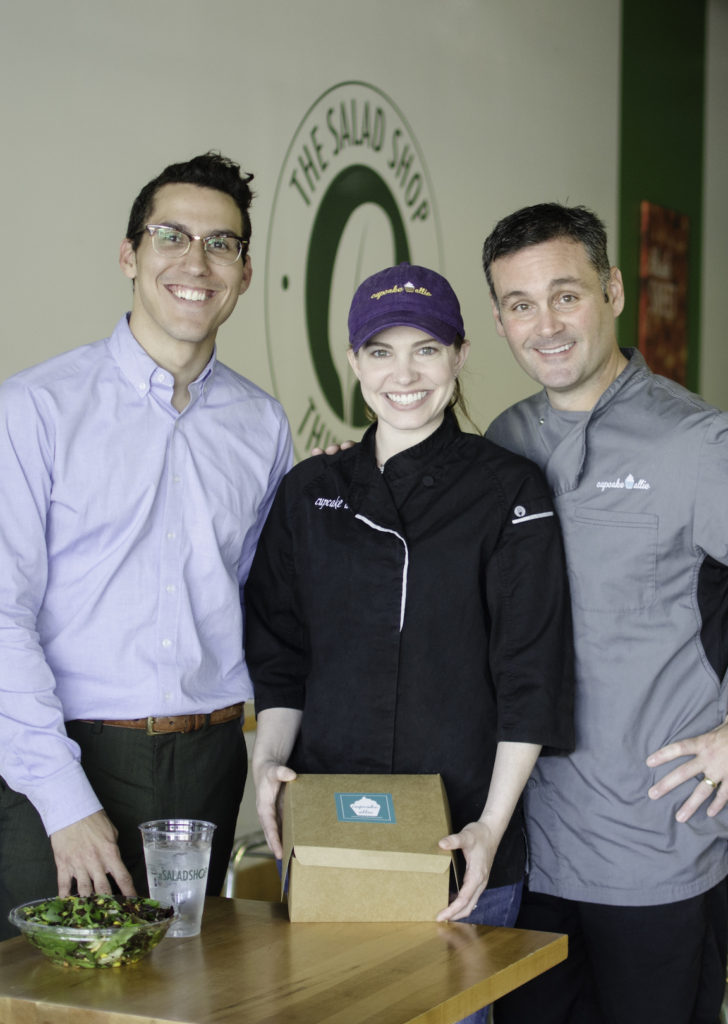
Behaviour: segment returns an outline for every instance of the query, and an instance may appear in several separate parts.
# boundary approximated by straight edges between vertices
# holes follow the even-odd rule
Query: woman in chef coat
[[[280,858],[281,848],[276,804],[281,783],[294,780],[296,772],[355,773],[439,773],[445,781],[454,833],[441,839],[442,848],[461,851],[467,865],[460,889],[437,919],[511,925],[517,913],[526,862],[520,795],[541,749],[571,750],[573,682],[569,599],[560,530],[547,483],[536,465],[460,428],[455,412],[460,398],[459,376],[470,352],[457,297],[447,281],[433,270],[404,263],[371,276],[356,290],[349,313],[349,361],[374,421],[358,445],[304,460],[284,478],[263,531],[246,588],[246,657],[255,688],[257,731],[253,762],[259,817],[271,850]]]

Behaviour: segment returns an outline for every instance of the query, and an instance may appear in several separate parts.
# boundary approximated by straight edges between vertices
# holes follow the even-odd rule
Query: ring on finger
[[[720,781],[714,781],[707,776],[704,776],[702,781],[706,783],[713,789],[717,789],[720,784]]]

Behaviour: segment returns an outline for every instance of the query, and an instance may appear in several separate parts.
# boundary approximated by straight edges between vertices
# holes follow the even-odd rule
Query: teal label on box
[[[392,795],[387,793],[356,792],[358,793],[335,793],[338,820],[344,822],[358,821],[384,823],[395,823],[396,819],[394,809]]]

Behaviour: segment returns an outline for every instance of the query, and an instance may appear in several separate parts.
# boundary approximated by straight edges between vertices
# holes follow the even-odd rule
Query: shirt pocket
[[[658,516],[654,514],[597,509],[582,506],[574,509],[566,538],[571,591],[574,604],[583,610],[601,612],[628,612],[648,609],[655,601],[658,540]]]

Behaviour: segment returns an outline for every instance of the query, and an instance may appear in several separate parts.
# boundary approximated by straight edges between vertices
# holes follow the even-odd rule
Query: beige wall
[[[474,351],[466,384],[476,419],[484,427],[496,412],[531,389],[493,330],[479,258],[482,239],[497,218],[517,206],[546,199],[588,203],[602,214],[612,232],[616,223],[620,3],[611,0],[399,0],[216,0],[212,6],[189,0],[26,0],[5,8],[0,46],[0,86],[4,100],[1,179],[4,185],[2,267],[5,336],[0,351],[0,378],[63,349],[106,335],[130,300],[129,285],[115,262],[131,201],[139,187],[169,162],[215,147],[255,172],[258,196],[254,209],[254,282],[219,339],[224,360],[270,389],[271,377],[265,346],[263,275],[266,235],[276,181],[289,143],[310,104],[332,84],[356,78],[382,89],[402,109],[425,155],[442,226],[443,268],[460,294]]]
[[[130,203],[138,188],[166,164],[212,147],[232,156],[256,173],[252,286],[219,338],[222,358],[269,389],[273,388],[265,342],[263,273],[274,189],[289,144],[310,103],[336,83],[357,78],[382,90],[402,109],[425,155],[442,228],[442,267],[460,294],[473,350],[466,385],[475,418],[483,427],[502,407],[532,390],[493,331],[479,257],[482,239],[497,218],[522,204],[552,199],[590,204],[605,218],[616,254],[620,3],[614,0],[376,0],[217,0],[212,7],[193,0],[29,0],[5,7],[0,45],[0,86],[4,100],[2,124],[3,244],[1,250],[5,336],[0,347],[0,378],[69,347],[107,334],[130,300],[130,288],[115,262]],[[728,357],[721,316],[726,262],[727,76],[723,56],[728,48],[727,0],[710,0],[702,382],[707,398],[728,408]]]

